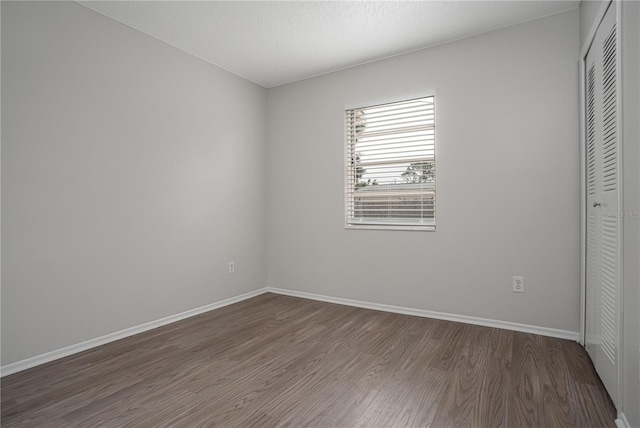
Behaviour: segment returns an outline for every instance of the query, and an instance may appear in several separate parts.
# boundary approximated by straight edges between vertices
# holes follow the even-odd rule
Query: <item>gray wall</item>
[[[622,132],[623,174],[623,211],[631,213],[640,212],[640,133],[639,129],[640,115],[640,30],[640,3],[628,1],[620,2],[622,9],[621,37],[623,50],[622,55],[623,128]],[[623,338],[622,361],[623,367],[621,409],[632,427],[640,427],[640,375],[639,371],[640,323],[640,218],[633,215],[623,216],[623,245],[624,253],[622,279],[623,291]],[[580,6],[580,22],[581,48],[586,49],[589,32],[597,25],[598,13],[603,5],[609,1],[583,1]]]
[[[2,2],[2,364],[7,364],[59,348],[251,291],[265,286],[265,219],[260,207],[265,202],[265,90],[72,2]],[[236,274],[227,275],[225,262],[235,260]]]
[[[268,285],[317,294],[522,323],[578,332],[579,328],[580,274],[579,184],[578,9],[483,35],[272,89],[268,95],[267,171],[268,177]],[[416,232],[344,230],[343,118],[345,105],[365,104],[392,97],[409,96],[436,89],[437,93],[437,232]],[[512,293],[511,275],[525,275],[526,294]]]

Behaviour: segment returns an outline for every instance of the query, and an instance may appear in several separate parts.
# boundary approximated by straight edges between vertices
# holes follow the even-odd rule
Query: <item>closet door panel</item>
[[[585,344],[597,371],[613,401],[617,403],[619,351],[619,294],[620,259],[618,206],[619,198],[619,155],[617,87],[618,83],[617,60],[617,30],[615,18],[615,6],[610,6],[597,32],[586,59],[586,109],[585,113],[586,133],[586,181],[585,185],[587,197],[586,242],[586,301]]]

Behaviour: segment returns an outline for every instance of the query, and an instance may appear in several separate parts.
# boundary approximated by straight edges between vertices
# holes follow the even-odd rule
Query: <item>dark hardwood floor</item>
[[[227,307],[134,336],[3,378],[1,382],[3,427],[191,427],[198,426],[381,427],[614,427],[615,411],[583,348],[575,342],[497,329],[361,309],[271,294],[266,294]]]

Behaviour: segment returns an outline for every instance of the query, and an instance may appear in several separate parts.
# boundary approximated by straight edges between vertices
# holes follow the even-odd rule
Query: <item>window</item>
[[[345,198],[346,228],[402,229],[435,230],[435,170],[435,96],[430,96],[410,100],[346,110],[346,175]]]

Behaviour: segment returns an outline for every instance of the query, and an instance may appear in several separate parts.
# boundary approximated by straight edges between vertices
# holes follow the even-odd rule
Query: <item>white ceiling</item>
[[[579,1],[457,1],[434,1],[79,1],[85,6],[182,50],[267,88],[470,36],[557,13],[578,7]]]

